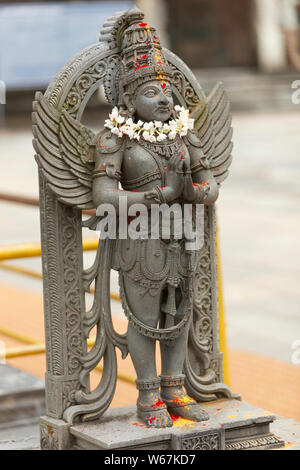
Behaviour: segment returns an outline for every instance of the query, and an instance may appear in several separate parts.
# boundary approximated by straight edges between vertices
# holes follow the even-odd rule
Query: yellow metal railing
[[[8,246],[4,246],[0,247],[0,261],[11,259],[31,257],[37,257],[41,256],[41,243],[26,243],[24,244],[20,244]],[[88,251],[97,249],[99,239],[94,237],[92,238],[88,238],[83,240],[82,246],[84,251]]]
[[[0,328],[0,333],[23,342],[29,344],[28,346],[15,347],[7,349],[6,351],[0,351],[0,359],[9,359],[35,355],[41,354],[45,354],[45,344],[19,334],[3,328]],[[118,379],[131,384],[135,384],[135,378],[132,377],[119,371],[117,375]],[[95,344],[95,340],[96,339],[92,338],[87,341],[88,348]],[[95,369],[101,372],[103,371],[103,367],[99,364]]]

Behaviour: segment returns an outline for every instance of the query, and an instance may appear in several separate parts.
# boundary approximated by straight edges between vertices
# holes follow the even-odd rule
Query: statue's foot
[[[154,390],[140,390],[139,396],[137,404],[137,409],[138,415],[146,425],[150,427],[161,428],[171,427],[173,423],[168,411],[166,404],[162,400],[158,389]]]
[[[193,403],[193,404],[182,406],[177,406],[167,405],[168,410],[171,415],[176,416],[182,417],[182,418],[199,422],[201,421],[205,421],[209,419],[209,415],[203,410],[200,407],[197,403]]]
[[[138,415],[141,420],[145,423],[147,427],[162,428],[172,427],[173,423],[173,422],[166,407],[158,410],[145,411],[144,407],[140,407],[138,404]]]
[[[193,420],[198,422],[208,420],[209,416],[206,411],[202,410],[196,401],[184,393],[182,389],[178,390],[170,396],[168,392],[167,396],[163,395],[163,400],[166,404],[168,410],[171,415],[178,416],[189,420]]]

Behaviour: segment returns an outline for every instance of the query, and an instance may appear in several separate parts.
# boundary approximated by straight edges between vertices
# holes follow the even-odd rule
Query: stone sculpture
[[[33,108],[34,147],[39,168],[47,362],[46,388],[48,417],[61,439],[67,426],[77,420],[86,421],[100,417],[108,407],[114,395],[117,375],[116,348],[121,350],[124,359],[129,351],[136,370],[139,395],[137,407],[139,417],[150,427],[172,427],[171,414],[198,421],[210,418],[197,402],[235,396],[223,382],[222,355],[219,351],[214,206],[221,182],[226,178],[231,161],[232,139],[231,119],[228,99],[222,85],[218,83],[207,98],[187,65],[171,52],[161,47],[156,31],[146,23],[142,12],[135,7],[132,11],[117,13],[104,24],[99,43],[89,47],[70,60],[52,81],[44,95],[37,93]],[[191,205],[195,222],[195,207],[201,205],[204,215],[204,239],[200,249],[187,249],[185,236],[177,237],[175,231],[176,210],[169,235],[166,240],[160,234],[155,240],[149,237],[101,239],[93,267],[84,271],[82,265],[81,224],[95,230],[104,219],[103,204],[109,204],[119,212],[120,198],[126,196],[128,206],[139,203],[149,211],[152,205]],[[108,102],[114,107],[102,130],[97,135],[80,123],[88,98],[103,83]],[[128,319],[127,335],[116,334],[112,324],[109,298],[111,269],[119,270],[120,290],[124,311]],[[95,391],[89,389],[89,374],[103,358],[104,364],[102,378]],[[95,284],[94,304],[90,310],[86,312],[84,294],[94,280]],[[155,342],[160,341],[162,361],[161,376],[157,375],[155,363]],[[91,329],[97,326],[95,345],[88,352],[86,344]],[[96,214],[82,223],[81,209],[97,209]],[[49,448],[49,435],[42,426],[42,445]]]

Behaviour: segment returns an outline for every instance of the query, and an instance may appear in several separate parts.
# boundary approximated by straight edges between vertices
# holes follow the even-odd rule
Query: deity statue
[[[155,29],[144,22],[143,12],[136,8],[129,11],[117,13],[104,24],[98,45],[75,57],[55,79],[44,95],[37,94],[33,112],[36,156],[40,171],[42,232],[46,321],[46,336],[49,351],[47,372],[48,408],[53,410],[52,415],[71,424],[75,419],[90,420],[101,416],[113,399],[117,370],[115,348],[119,348],[124,358],[129,351],[136,372],[138,393],[137,414],[148,427],[171,427],[173,415],[196,421],[208,420],[209,416],[197,402],[235,396],[222,381],[222,360],[218,347],[217,302],[215,260],[215,223],[213,206],[218,196],[220,183],[226,178],[231,161],[232,135],[229,103],[221,83],[206,98],[191,72],[174,54],[162,48]],[[149,213],[153,206],[175,208],[168,236],[163,238],[161,219],[156,229],[157,237],[151,237],[151,222],[140,237],[122,237],[110,238],[101,237],[94,265],[86,271],[82,271],[81,230],[81,209],[96,209],[96,213],[82,224],[91,229],[104,228],[105,208],[111,205],[121,220],[121,202],[125,197],[129,210],[138,204]],[[101,82],[104,86],[106,97],[113,109],[100,132],[95,134],[79,121],[88,98]],[[175,228],[177,216],[187,203],[191,210],[193,227],[196,221],[196,209],[201,206],[204,217],[204,239],[200,248],[190,249],[185,234],[177,235]],[[128,333],[120,336],[113,328],[110,309],[110,273],[112,269],[118,271],[122,304],[128,323]],[[89,373],[104,358],[102,380],[94,391],[89,390]],[[92,309],[85,311],[82,290],[88,291],[93,280],[96,284]],[[94,346],[87,351],[86,341],[95,325],[98,329]],[[155,351],[157,340],[160,344],[161,360],[161,375],[157,373]],[[125,219],[130,226],[141,214],[137,212]],[[59,324],[65,333],[66,341],[60,338]],[[55,260],[54,247],[60,247]],[[58,402],[61,398],[63,404],[58,412]]]

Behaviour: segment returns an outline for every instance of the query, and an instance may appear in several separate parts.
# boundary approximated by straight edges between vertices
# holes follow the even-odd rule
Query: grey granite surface
[[[99,420],[94,422],[78,424],[71,427],[71,432],[74,436],[100,446],[105,449],[121,448],[125,448],[133,443],[136,445],[142,445],[150,442],[170,440],[172,435],[189,432],[198,432],[224,429],[225,431],[234,428],[271,421],[276,418],[272,413],[255,407],[238,400],[226,400],[222,399],[209,403],[201,404],[201,408],[208,412],[210,418],[208,421],[196,423],[197,422],[182,419],[174,420],[172,428],[159,429],[146,427],[138,418],[136,414],[136,406],[131,406],[111,409]]]

